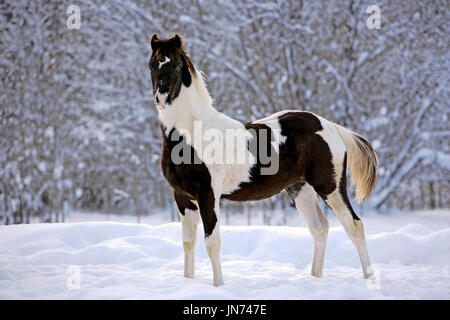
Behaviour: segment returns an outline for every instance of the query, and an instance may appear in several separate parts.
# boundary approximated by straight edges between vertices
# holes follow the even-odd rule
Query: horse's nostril
[[[170,88],[170,86],[168,82],[164,80],[159,80],[158,82],[159,92],[162,93],[168,92]]]
[[[156,102],[159,103],[159,99],[157,95],[156,98]]]

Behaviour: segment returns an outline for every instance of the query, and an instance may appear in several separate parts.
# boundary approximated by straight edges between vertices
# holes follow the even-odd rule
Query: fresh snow
[[[183,278],[183,254],[180,223],[166,223],[153,226],[140,224],[103,221],[53,224],[41,224],[0,226],[0,299],[7,299],[450,299],[450,216],[447,210],[436,215],[426,214],[383,216],[368,215],[363,218],[366,227],[369,251],[377,276],[377,281],[364,280],[356,251],[342,228],[332,216],[323,279],[310,276],[313,244],[308,230],[303,226],[292,227],[280,226],[222,226],[222,263],[225,285],[218,288],[212,287],[212,270],[202,241],[203,231],[199,227],[199,240],[196,256],[196,279]]]

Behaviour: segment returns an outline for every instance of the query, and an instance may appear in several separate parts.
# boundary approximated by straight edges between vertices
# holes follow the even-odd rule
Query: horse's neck
[[[167,110],[163,110],[159,112],[159,119],[168,132],[173,128],[180,130],[186,130],[192,134],[193,132],[195,123],[201,124],[203,128],[230,128],[242,126],[239,122],[216,110],[212,105],[212,100],[208,92],[202,77],[201,73],[197,71],[196,77],[192,77],[192,84],[187,88],[183,85],[177,98]]]

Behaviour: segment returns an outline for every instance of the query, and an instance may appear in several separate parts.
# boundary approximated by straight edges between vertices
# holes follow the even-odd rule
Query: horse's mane
[[[204,72],[195,70],[196,75],[193,75],[197,78],[193,81],[195,86],[197,87],[198,94],[199,94],[201,98],[208,106],[212,106],[212,99],[207,88],[207,86],[204,77]]]

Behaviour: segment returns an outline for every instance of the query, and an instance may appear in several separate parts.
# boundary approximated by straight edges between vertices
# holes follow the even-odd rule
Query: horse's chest
[[[206,189],[211,187],[211,175],[206,165],[194,157],[196,157],[194,149],[184,149],[184,152],[190,152],[189,159],[179,159],[180,153],[176,154],[179,149],[174,149],[175,146],[169,143],[165,143],[163,147],[161,162],[162,171],[164,176],[170,185],[178,192],[189,195],[191,197],[195,197],[199,190]]]

